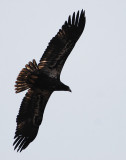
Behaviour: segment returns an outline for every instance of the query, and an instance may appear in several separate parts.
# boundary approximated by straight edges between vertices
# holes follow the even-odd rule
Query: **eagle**
[[[86,20],[85,15],[85,11],[82,9],[79,13],[79,10],[75,15],[75,11],[72,16],[69,16],[67,21],[63,24],[61,28],[56,35],[52,38],[47,47],[38,65],[34,59],[27,64],[25,66],[20,72],[15,83],[15,87],[16,93],[22,92],[23,91],[27,89],[28,90],[23,99],[16,120],[17,125],[14,138],[14,142],[13,145],[16,150],[21,152],[23,150],[36,138],[39,128],[40,125],[42,121],[45,108],[46,105],[49,99],[49,98],[54,91],[70,91],[71,93],[71,89],[66,85],[60,81],[60,75],[65,62],[70,53],[74,47],[77,41],[81,35],[84,29]]]

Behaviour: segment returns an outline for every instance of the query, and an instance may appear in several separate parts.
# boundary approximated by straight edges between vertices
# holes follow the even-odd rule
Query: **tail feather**
[[[34,82],[35,79],[38,78],[37,76],[32,73],[35,72],[37,69],[38,71],[38,66],[35,60],[33,59],[32,63],[31,60],[27,65],[26,63],[25,68],[22,69],[19,74],[15,83],[16,83],[15,86],[16,93],[22,92],[23,91],[31,87]]]

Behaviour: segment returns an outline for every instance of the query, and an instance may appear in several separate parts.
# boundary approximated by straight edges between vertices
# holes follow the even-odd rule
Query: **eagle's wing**
[[[44,91],[36,91],[29,89],[24,98],[21,104],[21,105],[18,116],[17,117],[17,126],[15,134],[15,140],[13,144],[15,147],[14,149],[18,148],[17,149],[17,151],[21,151],[27,147],[35,138],[38,132],[39,127],[42,121],[44,110],[47,102],[52,92],[46,90]]]
[[[86,20],[85,15],[85,11],[84,13],[83,9],[79,15],[79,10],[76,15],[75,17],[75,11],[73,14],[72,19],[71,16],[69,16],[68,21],[66,21],[55,37],[53,37],[43,55],[38,66],[39,69],[45,70],[48,75],[50,76],[59,77],[64,64],[67,58],[75,45],[77,41],[81,35],[84,29]]]

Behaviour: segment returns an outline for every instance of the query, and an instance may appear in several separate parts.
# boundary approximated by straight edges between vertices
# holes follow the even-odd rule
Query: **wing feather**
[[[29,90],[26,94],[23,100],[20,108],[19,113],[17,117],[17,126],[14,139],[15,139],[14,144],[13,142],[14,148],[21,152],[24,149],[34,140],[37,135],[39,127],[42,121],[44,110],[47,102],[52,92],[48,91],[37,91],[29,89]]]
[[[38,66],[38,68],[46,71],[49,76],[54,72],[56,77],[59,77],[64,64],[67,58],[74,47],[77,41],[81,35],[84,29],[85,25],[86,18],[85,17],[85,11],[84,13],[83,9],[79,15],[79,11],[78,10],[76,17],[75,15],[75,11],[73,14],[72,19],[70,15],[68,18],[68,21],[66,21],[55,37],[53,37],[43,55]]]

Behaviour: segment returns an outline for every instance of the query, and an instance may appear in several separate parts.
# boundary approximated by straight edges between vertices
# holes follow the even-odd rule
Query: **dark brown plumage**
[[[31,142],[34,140],[38,132],[39,127],[42,121],[44,110],[46,105],[49,98],[53,92],[54,91],[71,91],[69,87],[61,82],[60,79],[60,75],[64,64],[67,58],[74,47],[77,41],[81,35],[84,29],[86,20],[84,11],[82,10],[80,14],[79,15],[79,10],[76,15],[75,17],[75,11],[73,14],[72,19],[70,15],[67,21],[66,21],[55,37],[53,37],[43,55],[41,59],[40,58],[40,63],[37,65],[36,61],[34,60],[25,66],[18,75],[15,87],[16,93],[18,93],[27,89],[28,89],[28,91],[22,101],[20,108],[19,113],[16,120],[17,124],[17,126],[15,134],[14,149],[17,149],[17,151],[21,151],[26,148],[29,144]]]

